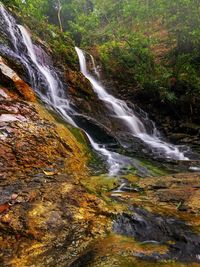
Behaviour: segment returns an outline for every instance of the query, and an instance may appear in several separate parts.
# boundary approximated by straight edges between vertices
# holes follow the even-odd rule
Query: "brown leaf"
[[[44,174],[48,176],[52,176],[56,174],[56,172],[52,172],[44,171],[43,169]]]

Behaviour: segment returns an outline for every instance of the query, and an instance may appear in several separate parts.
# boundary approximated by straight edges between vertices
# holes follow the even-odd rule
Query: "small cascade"
[[[94,142],[94,140],[87,134],[86,134],[89,140],[92,147],[98,152],[102,155],[106,157],[107,158],[107,162],[109,166],[109,174],[110,176],[114,176],[117,175],[124,165],[122,158],[120,160],[120,155],[114,152],[112,152],[108,150],[104,147],[101,147],[98,143]]]
[[[91,54],[90,56],[92,64],[93,70],[95,74],[98,78],[99,80],[100,78],[100,74],[96,66],[94,58]]]
[[[88,72],[85,54],[80,48],[77,47],[75,48],[79,58],[80,67],[81,71],[86,78],[92,83],[93,89],[98,96],[105,104],[115,116],[116,118],[120,119],[123,124],[126,125],[129,131],[133,137],[136,137],[143,141],[147,145],[152,149],[152,153],[159,155],[164,158],[176,160],[188,160],[188,158],[184,156],[184,152],[179,151],[179,147],[163,141],[160,138],[159,132],[156,129],[154,123],[149,122],[149,125],[152,125],[151,134],[148,133],[144,123],[142,121],[134,112],[133,110],[129,108],[125,101],[123,101],[109,94],[103,86]]]

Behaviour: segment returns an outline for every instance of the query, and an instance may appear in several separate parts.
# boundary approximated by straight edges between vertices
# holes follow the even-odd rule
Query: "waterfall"
[[[24,43],[26,46],[30,57],[32,61],[45,78],[47,83],[48,90],[45,95],[38,92],[41,99],[45,102],[50,105],[61,114],[61,116],[69,122],[72,126],[78,127],[73,120],[69,115],[70,112],[72,112],[70,108],[69,103],[67,100],[66,96],[61,93],[64,91],[62,84],[54,72],[54,76],[48,66],[42,65],[38,62],[37,57],[35,53],[34,47],[28,32],[22,25],[18,25],[22,35]],[[108,151],[105,147],[103,147],[94,141],[90,135],[86,132],[88,138],[92,147],[98,152],[102,155],[106,157],[109,167],[109,175],[116,175],[119,171],[124,165],[123,161],[120,159],[118,154],[113,152]]]
[[[59,78],[57,73],[51,65],[43,60],[42,62],[37,56],[36,50],[37,48],[32,42],[31,38],[27,30],[22,25],[17,25],[13,17],[6,11],[2,5],[0,5],[0,14],[3,21],[0,21],[7,27],[0,29],[5,33],[12,45],[12,48],[1,46],[1,51],[3,54],[5,49],[7,56],[16,56],[16,59],[20,59],[20,64],[22,63],[30,77],[30,82],[41,100],[60,114],[63,119],[70,123],[73,127],[79,127],[74,121],[75,112],[70,106],[63,84]],[[146,135],[146,143],[151,142],[151,137],[155,141],[157,137],[153,137],[147,134],[146,128],[142,122],[125,103],[125,102],[114,97],[108,94],[101,84],[94,79],[88,72],[84,54],[80,49],[76,48],[78,54],[82,72],[90,81],[95,91],[101,99],[111,107],[113,111],[129,128],[132,133],[137,136],[142,135]],[[133,162],[133,160],[117,153],[110,151],[103,145],[96,143],[86,130],[86,134],[91,145],[98,153],[104,156],[107,160],[110,175],[117,175],[120,170],[126,166],[137,164]],[[93,57],[91,56],[93,70],[95,75],[100,79],[100,76]],[[158,139],[156,144],[160,143],[159,147],[163,146],[166,147],[165,143]],[[169,144],[168,149],[170,151],[177,148]],[[182,154],[182,159],[186,159]],[[180,153],[177,149],[177,154]]]
[[[155,129],[152,130],[153,134],[148,134],[146,128],[144,124],[137,115],[135,115],[133,110],[128,107],[125,101],[120,100],[108,93],[101,83],[94,78],[88,71],[87,66],[86,58],[84,52],[80,48],[76,47],[76,51],[79,59],[80,67],[81,71],[85,77],[89,80],[92,85],[93,89],[98,96],[105,104],[109,108],[111,112],[113,112],[118,119],[120,119],[123,124],[126,125],[130,132],[133,136],[138,138],[150,147],[153,153],[160,153],[164,157],[168,159],[181,160],[188,160],[188,158],[184,156],[184,153],[179,150],[178,146],[173,145],[169,143],[162,141],[158,132],[153,124],[152,124]]]
[[[41,91],[37,91],[42,100],[48,104],[49,104],[63,116],[68,122],[74,126],[76,126],[74,122],[68,114],[70,110],[69,102],[64,94],[64,89],[56,73],[52,73],[54,72],[47,67],[49,66],[42,65],[38,62],[32,42],[30,37],[27,31],[23,26],[19,25],[18,26],[18,27],[22,35],[24,43],[26,46],[30,57],[32,61],[40,72],[44,77],[46,81],[48,89],[48,90],[45,95],[40,92]]]
[[[8,30],[7,30],[10,35],[11,39],[12,39],[12,43],[16,51],[17,49],[17,38],[16,38],[13,25],[12,20],[13,19],[6,10],[0,2],[0,15],[1,13],[5,21],[8,28]]]
[[[95,63],[94,57],[91,55],[90,56],[92,64],[93,70],[95,74],[98,78],[99,79],[100,79],[100,75]]]

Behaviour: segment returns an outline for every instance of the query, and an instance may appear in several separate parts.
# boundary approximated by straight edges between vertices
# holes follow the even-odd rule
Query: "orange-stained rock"
[[[6,64],[5,59],[4,61],[2,57],[0,57],[0,71],[5,77],[13,82],[16,88],[20,94],[21,95],[22,95],[25,100],[34,102],[36,99],[35,93],[34,92],[30,86],[26,83],[18,76],[16,72],[15,72]]]
[[[31,87],[22,80],[21,79],[17,79],[15,80],[14,80],[16,87],[21,94],[23,95],[25,100],[34,102],[36,99],[35,93],[33,91]]]
[[[0,107],[0,210],[0,266],[29,266],[33,265],[42,266],[48,265],[67,266],[84,251],[86,246],[97,236],[103,236],[111,223],[105,202],[94,195],[89,194],[79,181],[89,175],[87,166],[88,156],[85,145],[77,140],[70,130],[60,123],[38,103],[30,103],[14,98],[3,88],[1,92]]]

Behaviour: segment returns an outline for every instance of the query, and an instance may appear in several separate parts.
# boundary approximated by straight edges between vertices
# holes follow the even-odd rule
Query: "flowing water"
[[[30,83],[37,93],[41,100],[58,112],[62,117],[65,120],[73,126],[78,127],[77,123],[75,123],[73,117],[75,113],[71,107],[67,97],[66,91],[62,83],[52,65],[38,57],[37,48],[32,42],[31,38],[27,30],[22,25],[17,25],[15,21],[4,8],[1,4],[0,7],[0,11],[3,22],[7,27],[6,32],[13,47],[13,51],[9,50],[10,56],[16,56],[24,66],[29,75]],[[106,92],[102,85],[88,72],[85,56],[82,50],[76,47],[76,51],[78,55],[82,72],[92,85],[99,98],[103,100],[105,104],[109,105],[111,112],[125,124],[127,125],[130,132],[135,136],[139,138],[155,150],[158,150],[167,158],[182,160],[186,160],[184,153],[179,151],[178,147],[172,145],[162,141],[158,137],[156,128],[152,126],[153,135],[148,134],[145,125],[139,117],[134,114],[133,110],[129,108],[125,102],[114,97]],[[86,133],[92,147],[100,154],[104,156],[107,160],[110,175],[115,175],[123,168],[127,165],[127,157],[108,150],[105,146],[94,141],[92,137],[87,133]],[[94,74],[99,80],[100,76],[98,70],[95,64],[94,58],[90,55]],[[115,119],[112,115],[110,119]],[[130,159],[128,163],[130,166]]]
[[[47,66],[40,65],[37,59],[31,39],[26,29],[22,25],[18,25],[19,28],[23,37],[24,42],[27,48],[30,57],[40,71],[46,79],[48,87],[48,91],[46,95],[41,95],[40,91],[39,94],[43,100],[47,103],[51,104],[54,108],[56,110],[71,124],[74,126],[77,126],[73,120],[68,114],[72,111],[70,108],[69,103],[66,98],[62,93],[64,89],[61,83],[56,75],[52,76],[52,71],[49,70]],[[123,165],[123,160],[119,157],[117,153],[111,152],[104,147],[96,143],[88,133],[86,133],[92,147],[98,152],[107,158],[107,160],[109,167],[109,173],[112,177],[112,175],[116,175]]]
[[[17,39],[14,32],[13,23],[13,19],[2,5],[0,5],[0,12],[4,18],[5,22],[6,22],[8,31],[12,40],[12,44],[13,44],[15,50],[17,50]]]
[[[100,79],[100,75],[95,63],[94,57],[91,55],[90,56],[92,64],[92,67],[95,74],[98,78],[99,79]]]
[[[94,78],[89,72],[87,66],[86,58],[84,52],[79,48],[77,47],[75,48],[79,58],[80,68],[83,74],[91,83],[95,92],[102,101],[104,101],[105,105],[109,107],[110,111],[115,114],[116,117],[120,119],[123,124],[127,126],[132,135],[140,139],[151,148],[153,153],[160,153],[164,157],[169,159],[180,160],[188,160],[188,158],[184,156],[184,152],[181,152],[178,147],[169,143],[162,141],[158,132],[153,124],[154,129],[150,129],[153,134],[149,134],[144,124],[137,115],[135,115],[133,110],[128,107],[125,101],[120,100],[108,93],[101,83]],[[96,67],[94,71],[97,71]]]
[[[134,196],[134,206],[130,209],[132,201],[129,196],[126,210],[130,210],[130,212],[120,212],[115,219],[113,226],[113,232],[122,236],[134,237],[134,242],[133,251],[129,241],[127,247],[123,237],[120,241],[113,239],[113,234],[109,236],[112,249],[104,243],[100,244],[100,261],[103,262],[111,258],[111,264],[105,266],[113,266],[112,255],[120,254],[120,260],[123,254],[126,258],[133,257],[134,262],[131,266],[135,265],[135,257],[142,259],[148,260],[147,265],[156,264],[157,260],[167,264],[179,260],[185,262],[200,262],[200,236],[192,230],[183,222],[173,218],[154,214],[147,211],[140,207],[136,207],[135,194]],[[41,100],[58,112],[64,120],[68,121],[72,125],[78,127],[74,120],[75,112],[71,107],[66,94],[65,88],[53,66],[45,60],[41,60],[37,50],[38,48],[32,42],[29,34],[23,26],[16,25],[15,21],[4,8],[0,4],[0,26],[5,25],[3,31],[8,35],[8,39],[11,44],[11,48],[5,45],[0,43],[0,54],[5,55],[21,63],[26,71],[27,80],[36,91]],[[116,98],[108,93],[99,81],[98,81],[89,73],[86,62],[84,52],[78,48],[76,48],[80,63],[81,70],[85,76],[91,83],[95,92],[110,110],[110,119],[118,118],[122,124],[126,125],[130,133],[141,140],[147,145],[151,147],[153,151],[158,150],[162,153],[165,158],[169,158],[183,160],[188,160],[178,147],[161,140],[160,136],[154,124],[148,120],[147,114],[141,111],[140,116],[123,101]],[[95,142],[90,135],[86,133],[88,139],[95,150],[106,158],[109,166],[109,171],[110,175],[116,175],[127,164],[137,167],[137,162],[132,159],[111,151],[104,146]],[[140,247],[144,244],[162,245],[161,250],[165,246],[168,250],[150,253],[140,252],[136,246],[137,254],[134,250],[136,245],[135,241],[139,242]],[[128,192],[133,190],[137,192],[137,188],[131,188],[125,178],[119,187],[110,194],[114,197],[116,202],[123,192]],[[62,247],[66,252],[65,245],[59,241],[59,249],[50,249],[51,254],[48,259],[57,259],[64,258]],[[27,118],[13,114],[5,114],[1,116],[2,121],[21,121]],[[94,75],[100,80],[100,76],[93,57],[90,56]],[[88,247],[85,249],[98,257],[98,251],[94,246],[94,252]],[[48,249],[45,253],[39,261],[48,257]],[[83,263],[87,255],[81,252]],[[118,205],[113,214],[116,214],[120,209]],[[145,206],[148,205],[147,197],[145,194]],[[4,91],[0,90],[0,95],[6,96]],[[194,171],[199,170],[197,167],[191,167]],[[51,226],[48,221],[49,228],[51,232]],[[119,253],[116,249],[119,244]],[[77,250],[75,255],[80,255]],[[126,202],[120,200],[120,204]],[[87,261],[93,261],[93,257]],[[152,126],[149,130],[147,125]],[[141,194],[141,201],[143,198],[143,194]],[[138,202],[140,206],[144,203]],[[106,219],[106,212],[103,214]],[[9,200],[11,194],[9,190]],[[151,205],[149,210],[153,210]],[[104,245],[102,254],[102,244]],[[139,265],[144,264],[139,261]],[[170,205],[170,212],[172,208]],[[80,243],[81,239],[77,241]],[[124,246],[125,250],[121,247]]]
[[[31,59],[38,69],[42,74],[46,80],[47,85],[48,89],[47,93],[45,95],[40,92],[38,92],[38,93],[43,100],[53,106],[68,122],[74,126],[76,126],[74,122],[69,115],[70,109],[69,103],[64,93],[64,89],[62,85],[62,84],[58,78],[56,73],[52,73],[53,71],[49,69],[47,65],[42,65],[38,62],[32,42],[30,37],[27,31],[23,26],[19,25],[18,26],[22,35],[25,46],[26,45],[29,55]]]

